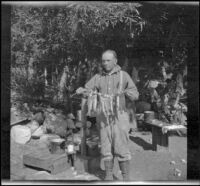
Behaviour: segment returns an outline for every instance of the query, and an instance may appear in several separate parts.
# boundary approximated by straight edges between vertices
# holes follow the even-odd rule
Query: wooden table
[[[151,126],[152,130],[152,142],[153,150],[158,151],[163,151],[167,150],[168,151],[170,131],[175,131],[180,132],[178,131],[183,129],[186,130],[188,129],[184,126],[183,125],[171,124],[155,119],[147,121],[145,121],[143,122],[147,125]]]
[[[169,140],[169,134],[168,132],[164,134],[163,135],[162,128],[165,126],[169,126],[169,124],[165,123],[164,123],[161,121],[154,119],[154,122],[150,121],[144,121],[144,123],[151,126],[152,130],[152,142],[153,150],[156,151],[165,151],[167,150],[168,152]]]

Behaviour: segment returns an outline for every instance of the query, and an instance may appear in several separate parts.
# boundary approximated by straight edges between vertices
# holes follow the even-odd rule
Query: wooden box
[[[68,163],[68,159],[66,154],[65,153],[61,154],[51,154],[50,152],[46,151],[39,151],[37,152],[36,152],[24,155],[23,158],[23,164],[29,166],[41,169],[43,169],[50,172],[52,174],[56,174],[70,168],[70,164]]]

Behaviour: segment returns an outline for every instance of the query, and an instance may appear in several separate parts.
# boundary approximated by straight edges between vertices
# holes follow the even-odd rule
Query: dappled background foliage
[[[187,88],[187,61],[189,57],[191,49],[196,41],[196,14],[193,8],[184,6],[176,6],[161,4],[131,3],[75,2],[69,2],[62,6],[47,6],[43,7],[25,6],[12,6],[11,21],[11,58],[11,78],[12,98],[16,100],[26,100],[30,102],[46,100],[55,104],[60,104],[65,106],[67,110],[73,110],[73,103],[70,97],[79,86],[83,86],[92,76],[100,70],[100,59],[102,51],[108,49],[114,49],[117,53],[120,66],[129,73],[138,87],[141,94],[140,99],[151,103],[152,96],[147,84],[149,80],[158,80],[164,87],[157,90],[161,97],[168,93],[171,89],[163,84],[171,85],[175,85],[172,92],[176,90],[177,79],[177,75],[181,75],[183,80],[181,92]],[[186,90],[184,93],[180,92],[181,96],[186,96]]]

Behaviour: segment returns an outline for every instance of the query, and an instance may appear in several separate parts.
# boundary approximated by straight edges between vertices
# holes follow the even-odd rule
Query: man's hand
[[[89,90],[85,88],[79,87],[81,88],[79,88],[76,90],[76,94],[82,94],[83,97],[86,97],[90,94],[90,90]]]
[[[87,92],[87,89],[80,87],[76,90],[76,94],[83,94]]]

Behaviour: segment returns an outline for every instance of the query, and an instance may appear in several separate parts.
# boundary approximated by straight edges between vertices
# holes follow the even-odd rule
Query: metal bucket
[[[49,146],[49,150],[51,153],[52,154],[61,154],[65,153],[65,140],[60,138],[56,138],[58,139],[51,139],[50,142]]]
[[[147,122],[152,120],[155,119],[155,113],[152,111],[145,111],[144,114],[144,121]]]

